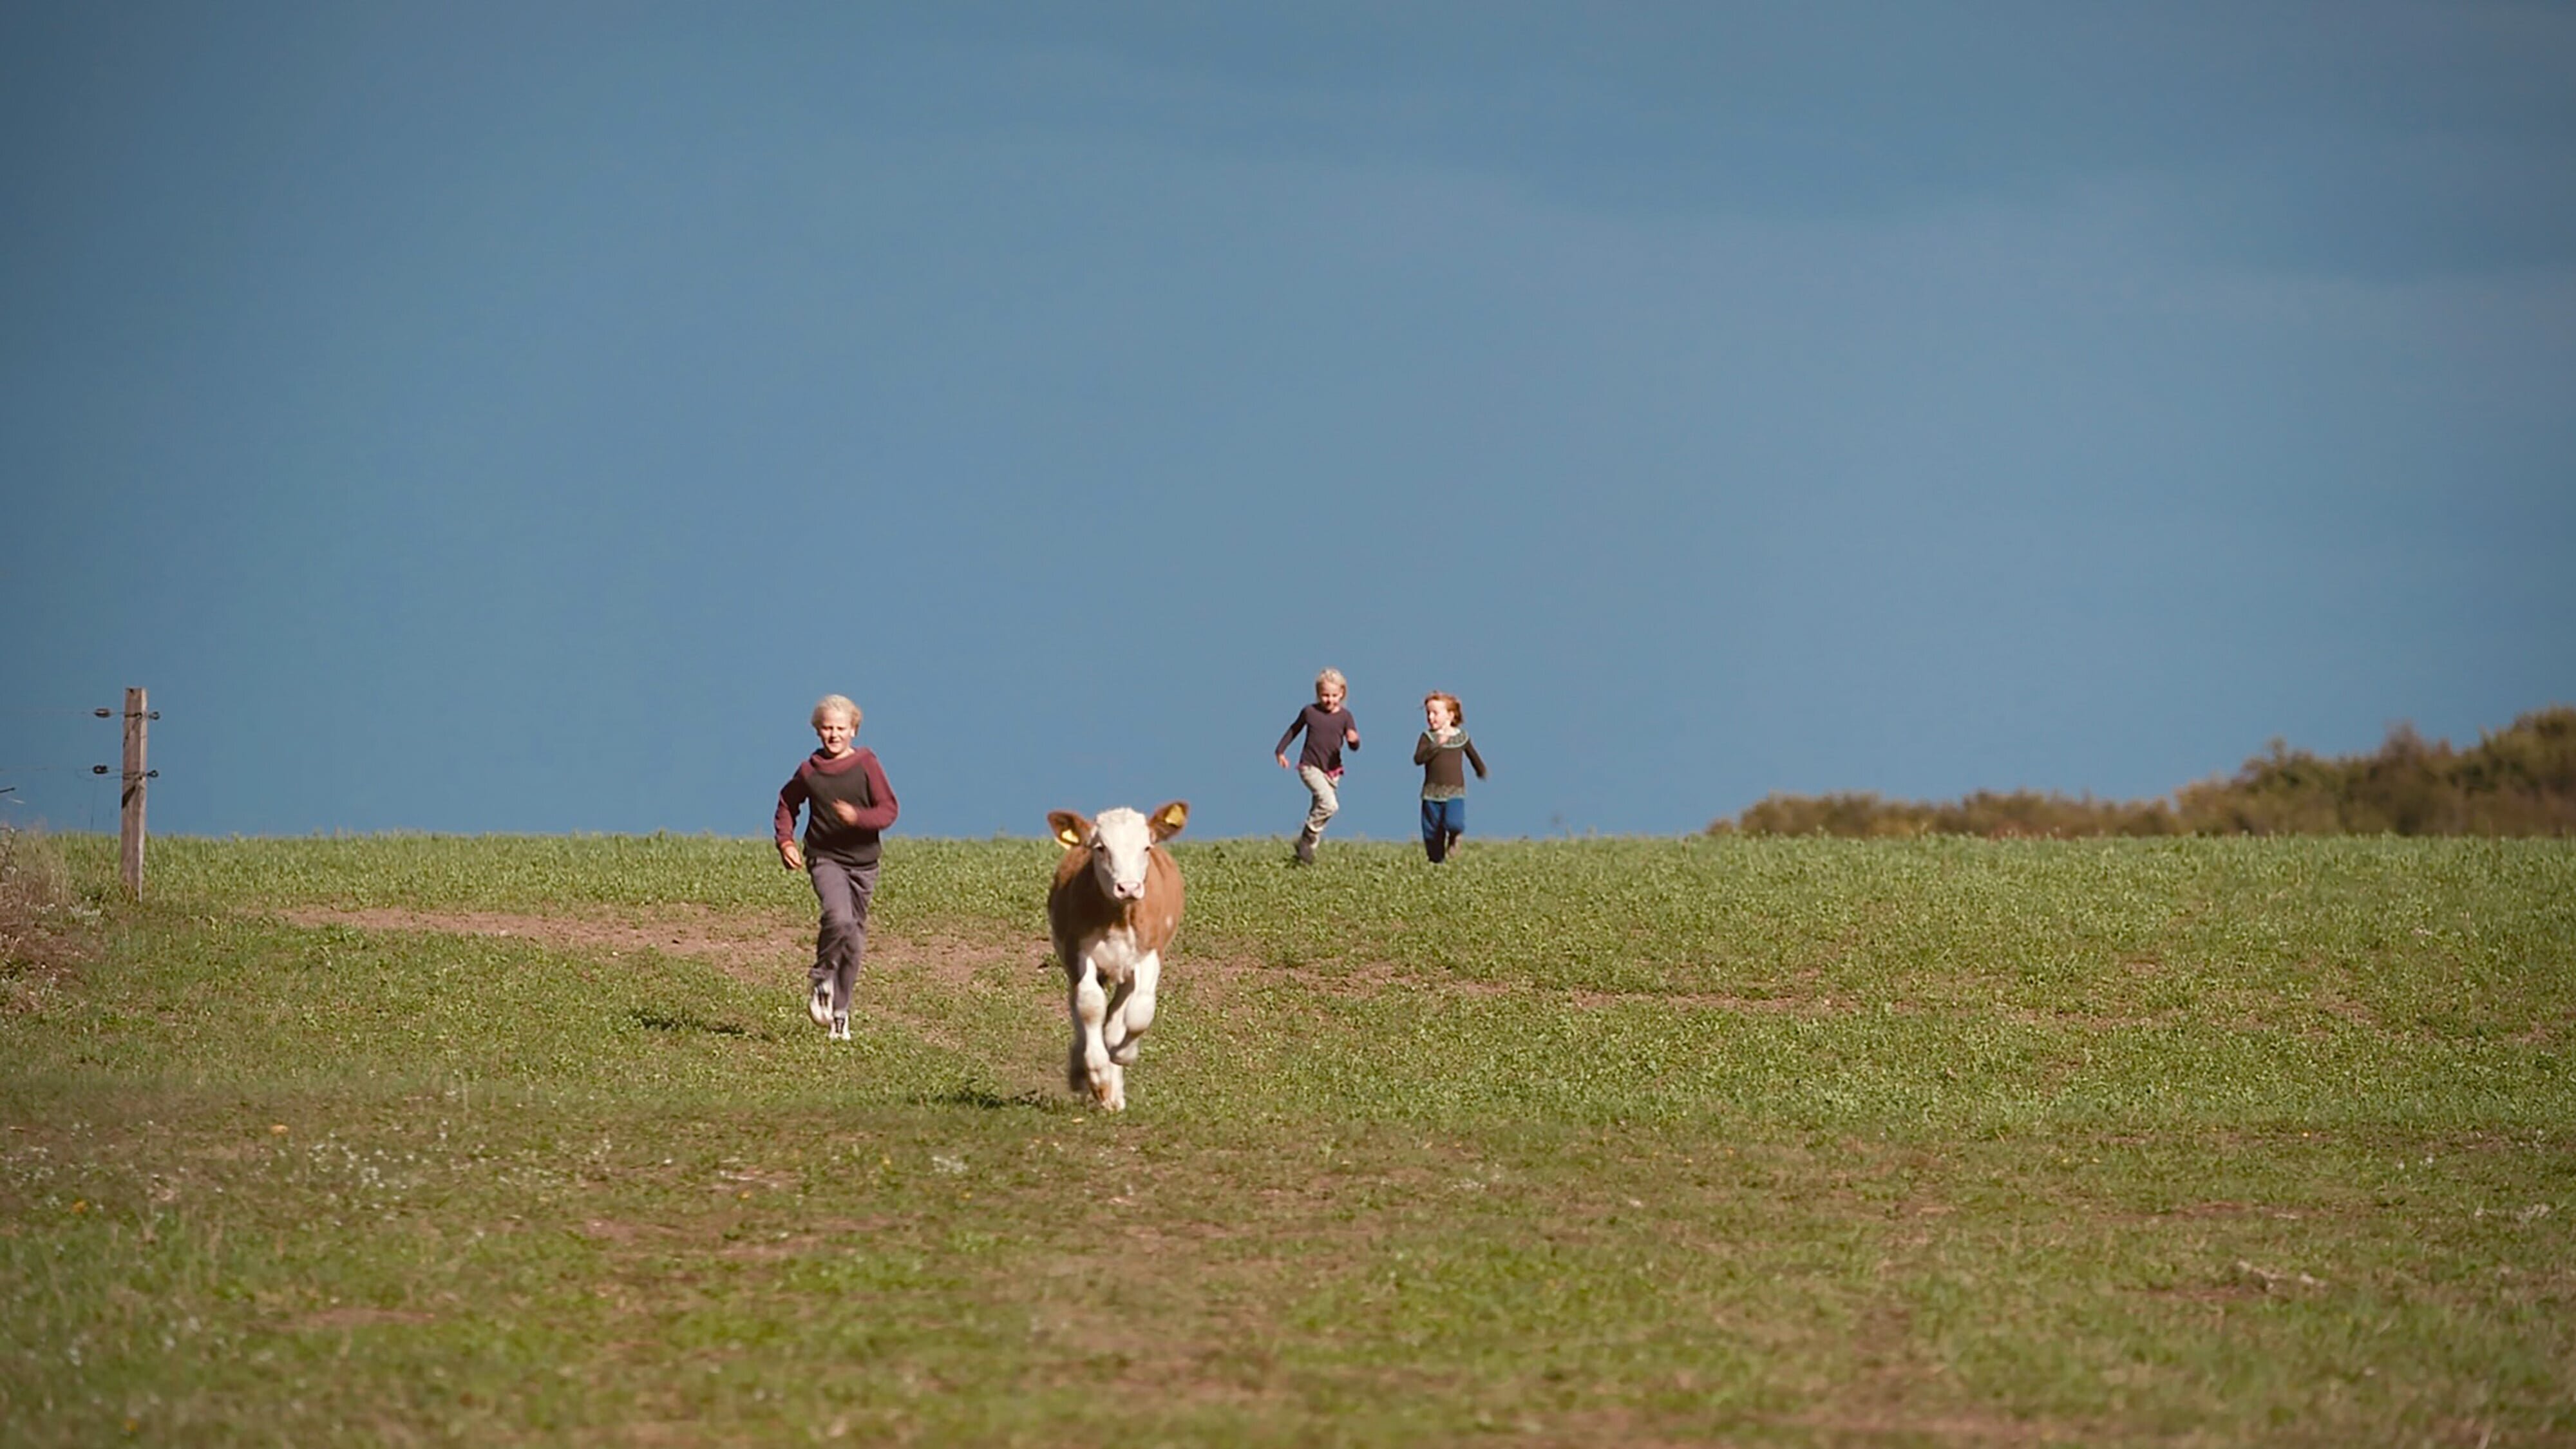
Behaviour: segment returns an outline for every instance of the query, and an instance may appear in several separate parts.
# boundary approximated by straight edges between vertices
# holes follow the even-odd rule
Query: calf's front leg
[[[1123,1092],[1118,1091],[1117,1069],[1111,1061],[1102,1035],[1108,1002],[1096,967],[1086,953],[1075,957],[1069,967],[1070,987],[1069,1009],[1075,1030],[1068,1062],[1068,1086],[1075,1091],[1088,1090],[1097,1101],[1114,1111],[1123,1106]]]
[[[1122,1001],[1111,1003],[1111,1012],[1105,1028],[1105,1045],[1111,1061],[1121,1067],[1134,1064],[1138,1053],[1139,1037],[1151,1026],[1156,1013],[1159,972],[1159,952],[1149,952],[1137,962]]]

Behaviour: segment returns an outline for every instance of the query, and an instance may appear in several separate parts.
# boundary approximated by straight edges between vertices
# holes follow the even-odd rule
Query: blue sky
[[[2369,749],[2396,720],[2464,742],[2576,687],[2576,11],[2563,5],[2323,4],[1202,5],[0,5],[0,762],[0,820],[113,828],[114,729],[87,714],[133,683],[153,690],[156,830],[208,834],[349,830],[761,832],[819,693],[855,695],[916,834],[1038,834],[1046,810],[1191,798],[1196,835],[1290,832],[1303,796],[1268,753],[1323,664],[1344,668],[1367,743],[1346,786],[1346,830],[1408,833],[1421,693],[1453,689],[1496,775],[1471,795],[1476,834],[1681,833],[1775,791],[1869,790],[1922,799],[2014,786],[2140,798],[2231,769],[2274,737],[2330,753]]]

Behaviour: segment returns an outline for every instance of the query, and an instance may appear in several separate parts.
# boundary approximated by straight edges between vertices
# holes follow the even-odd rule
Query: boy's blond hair
[[[1457,696],[1443,691],[1434,691],[1426,694],[1423,701],[1426,706],[1435,701],[1441,702],[1445,705],[1453,727],[1463,727],[1463,708]]]
[[[835,713],[845,715],[849,720],[854,731],[862,724],[863,716],[858,706],[846,696],[837,693],[826,695],[816,703],[809,719],[809,726],[819,726],[826,714]]]
[[[1316,676],[1315,685],[1319,691],[1328,684],[1341,689],[1347,696],[1348,688],[1346,678],[1338,669],[1327,667]]]

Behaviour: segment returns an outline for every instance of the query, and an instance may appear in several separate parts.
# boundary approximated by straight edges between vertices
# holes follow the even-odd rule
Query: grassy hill
[[[2350,839],[1477,841],[1445,872],[1401,846],[1344,846],[1299,872],[1272,841],[1185,845],[1193,908],[1123,1115],[1109,1118],[1064,1094],[1061,980],[1041,960],[1039,906],[1051,845],[900,840],[890,849],[856,1042],[827,1045],[801,1010],[806,891],[756,842],[662,837],[156,841],[149,902],[114,897],[112,842],[73,836],[46,845],[0,959],[0,1416],[11,1442],[1435,1443],[2571,1443],[2576,1418],[2576,847],[2553,841]]]

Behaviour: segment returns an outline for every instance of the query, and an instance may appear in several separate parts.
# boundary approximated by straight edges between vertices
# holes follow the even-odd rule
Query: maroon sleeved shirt
[[[859,747],[836,761],[818,750],[804,760],[781,791],[774,819],[775,841],[782,846],[793,838],[799,807],[810,804],[804,836],[804,852],[809,856],[826,855],[855,864],[869,864],[880,857],[880,834],[895,822],[900,806],[873,751]],[[847,803],[856,807],[856,821],[845,823],[834,804]]]

